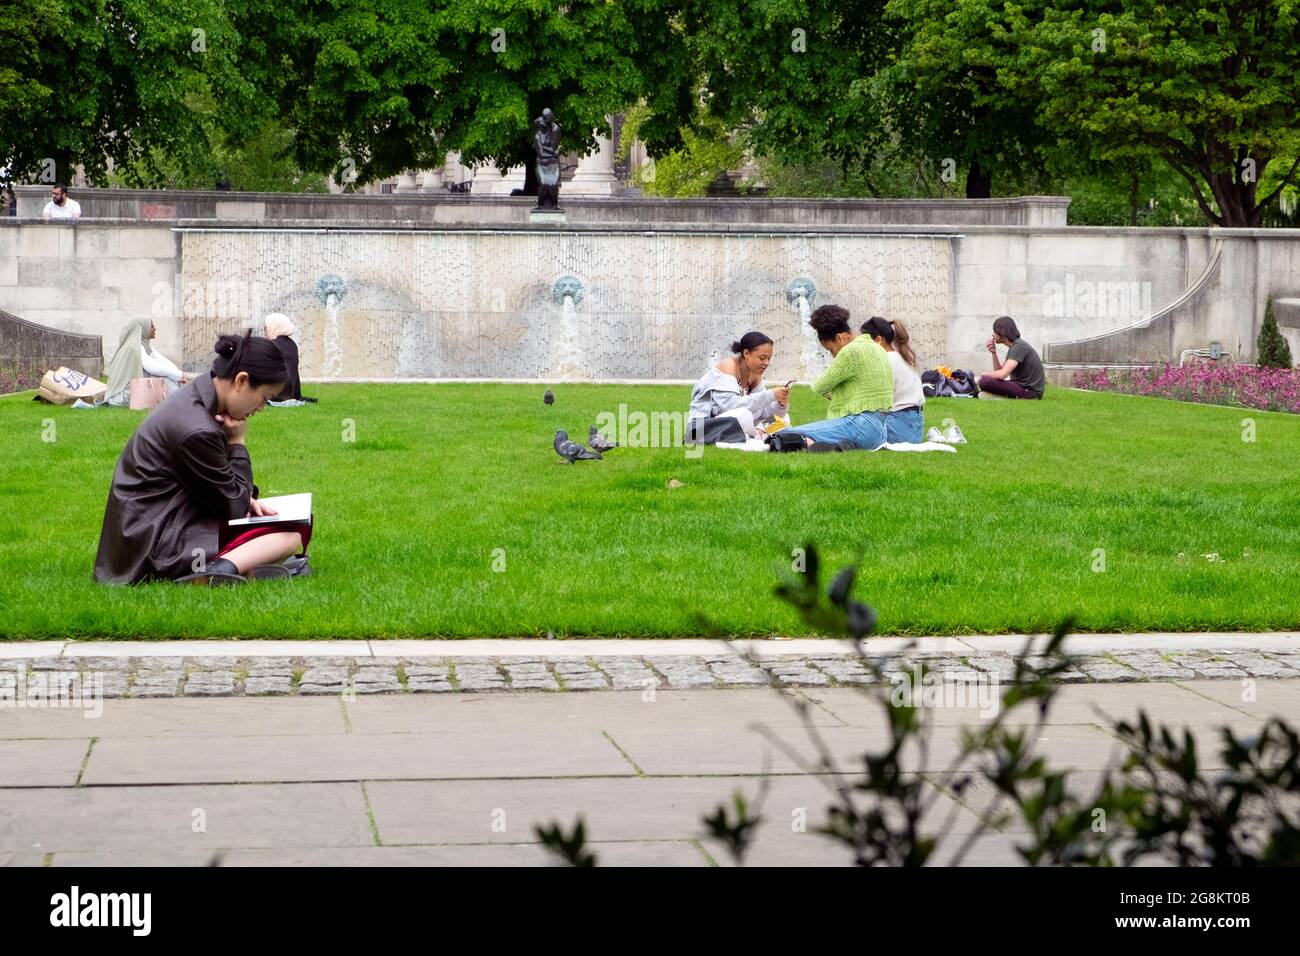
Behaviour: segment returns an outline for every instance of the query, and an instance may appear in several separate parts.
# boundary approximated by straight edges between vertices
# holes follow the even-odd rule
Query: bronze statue
[[[545,107],[541,116],[534,121],[534,147],[537,155],[536,170],[538,181],[538,201],[534,211],[559,211],[558,200],[560,181],[560,147],[561,127],[555,122],[551,109]]]

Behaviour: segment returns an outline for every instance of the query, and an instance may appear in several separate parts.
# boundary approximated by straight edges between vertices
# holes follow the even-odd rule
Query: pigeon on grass
[[[565,460],[571,463],[581,460],[602,460],[602,455],[598,452],[590,450],[579,444],[570,440],[567,432],[561,429],[556,431],[553,446],[557,454]]]
[[[595,425],[589,428],[588,444],[591,449],[599,453],[604,453],[614,448],[618,447],[618,443],[610,440],[601,434]]]

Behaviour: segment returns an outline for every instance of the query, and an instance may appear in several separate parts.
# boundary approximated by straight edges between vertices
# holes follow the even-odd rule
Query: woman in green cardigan
[[[794,427],[788,430],[802,435],[815,450],[829,450],[837,446],[874,450],[886,442],[885,417],[893,403],[893,374],[886,352],[868,336],[854,334],[849,326],[849,311],[837,305],[824,305],[813,311],[809,323],[816,332],[820,343],[834,357],[830,367],[811,387],[831,401],[826,420]]]

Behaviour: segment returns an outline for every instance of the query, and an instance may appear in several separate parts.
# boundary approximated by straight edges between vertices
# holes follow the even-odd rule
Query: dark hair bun
[[[262,384],[282,384],[288,379],[288,369],[284,358],[274,342],[263,337],[252,337],[251,330],[242,336],[227,334],[220,335],[214,347],[218,357],[213,364],[213,372],[217,378],[233,380],[239,372],[247,372],[250,384],[255,387]]]
[[[737,354],[757,349],[765,345],[773,344],[772,339],[763,333],[755,330],[745,333],[738,341],[732,342],[731,351]]]

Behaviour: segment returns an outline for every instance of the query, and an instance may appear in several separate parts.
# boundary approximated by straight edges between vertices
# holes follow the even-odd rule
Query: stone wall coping
[[[205,190],[135,189],[92,187],[70,187],[69,196],[78,197],[131,200],[208,200],[224,202],[247,202],[376,203],[412,202],[426,204],[536,204],[535,196],[514,197],[415,191],[387,193],[244,192]],[[617,196],[611,197],[563,196],[563,202],[584,205],[666,206],[757,205],[801,207],[822,206],[829,208],[878,207],[930,205],[976,208],[1003,205],[1070,205],[1071,196],[1031,195],[982,199],[952,198],[858,197],[702,197],[682,198]],[[14,184],[14,192],[19,196],[49,193],[49,185]]]
[[[855,224],[632,222],[626,221],[549,223],[433,223],[405,220],[377,223],[371,220],[274,220],[159,219],[109,218],[84,217],[76,222],[50,221],[29,217],[0,217],[0,228],[38,225],[74,229],[80,224],[118,228],[165,228],[185,232],[213,232],[404,233],[408,232],[502,234],[521,232],[552,233],[742,235],[845,235],[914,236],[924,238],[961,238],[978,235],[1069,236],[1144,236],[1166,238],[1300,240],[1300,229],[1257,229],[1210,227],[1147,227],[937,224]]]

